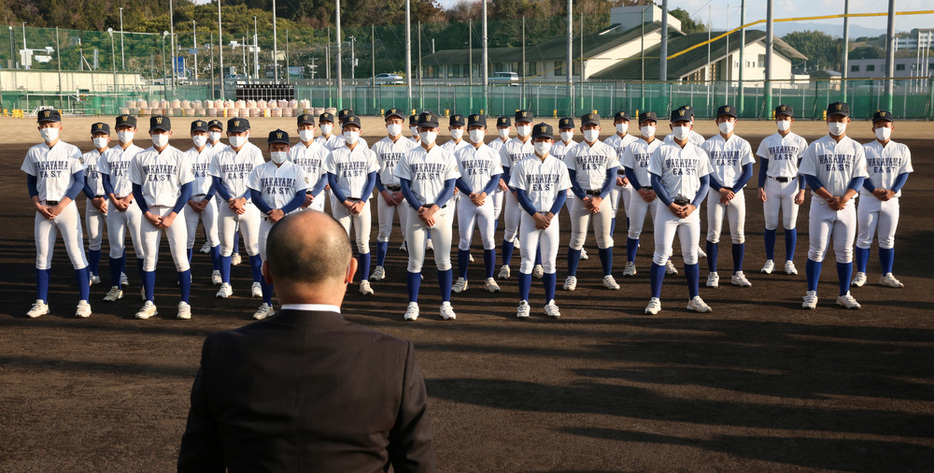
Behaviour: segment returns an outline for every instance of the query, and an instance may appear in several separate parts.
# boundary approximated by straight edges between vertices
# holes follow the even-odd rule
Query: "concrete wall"
[[[89,90],[91,92],[115,92],[114,81],[116,77],[116,90],[137,89],[145,85],[142,77],[138,74],[117,73],[93,72],[63,71],[60,77],[57,71],[17,70],[5,69],[0,71],[0,91],[7,92],[16,91],[42,93],[74,93],[79,89]]]

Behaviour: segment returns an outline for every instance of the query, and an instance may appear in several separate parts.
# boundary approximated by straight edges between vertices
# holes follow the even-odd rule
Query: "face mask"
[[[248,140],[248,135],[240,135],[238,136],[231,136],[228,138],[231,148],[239,148],[245,144]]]
[[[305,142],[309,142],[313,140],[314,136],[314,130],[308,129],[304,129],[299,131],[299,137],[301,141]]]
[[[159,148],[165,147],[169,141],[169,134],[152,134],[152,142],[154,147]]]
[[[560,134],[561,140],[565,142],[570,142],[574,135],[574,131],[561,131]]]
[[[510,132],[510,128],[498,128],[498,131],[499,137],[505,139],[509,137]]]
[[[485,135],[485,131],[480,129],[469,130],[469,138],[472,143],[481,143],[483,140]]]
[[[275,164],[282,164],[287,160],[288,152],[282,151],[274,151],[270,153],[271,159]]]
[[[204,135],[196,135],[192,137],[192,139],[193,143],[196,148],[200,148],[206,145],[208,136]]]
[[[621,134],[625,134],[628,132],[629,124],[627,123],[617,123],[619,124],[615,124],[615,126],[617,133]]]
[[[550,150],[552,145],[547,142],[534,142],[533,146],[536,153],[540,156],[545,156]]]
[[[419,136],[422,142],[430,145],[434,143],[437,137],[437,132],[431,131],[425,132],[419,132]]]
[[[356,143],[359,137],[359,131],[354,131],[348,130],[344,131],[342,136],[347,144],[352,144]]]
[[[100,149],[106,147],[108,143],[108,139],[103,137],[95,137],[97,138],[92,138],[92,141],[96,149]]]
[[[523,126],[517,126],[517,131],[519,136],[526,137],[530,135],[531,133],[532,127],[529,125],[525,125]]]
[[[462,139],[464,130],[460,128],[455,128],[457,129],[451,129],[450,131],[452,139],[456,141]]]
[[[209,132],[208,136],[209,136],[210,141],[213,143],[218,143],[222,136],[221,132]]]
[[[835,136],[840,136],[845,132],[847,124],[843,122],[828,122],[828,127],[831,134]]]
[[[597,139],[599,135],[600,131],[595,129],[588,129],[590,130],[585,130],[583,131],[584,139],[585,141],[590,142],[595,142]]]
[[[892,128],[885,127],[875,128],[874,133],[878,140],[883,141],[887,141],[890,139],[892,132]]]
[[[387,127],[388,134],[391,136],[397,136],[401,135],[402,131],[402,125],[400,124],[388,124]]]
[[[416,127],[410,127],[411,136],[414,137],[418,137],[419,135],[418,128]]]
[[[790,130],[791,125],[791,121],[789,120],[782,120],[776,122],[778,130],[782,132],[784,132]]]
[[[735,122],[722,122],[718,124],[719,131],[724,134],[728,134],[732,132],[734,128],[735,124]]]
[[[332,133],[333,125],[329,124],[323,124],[321,125],[320,126],[321,132],[323,136],[328,136]]]
[[[652,126],[646,125],[648,126],[642,126],[640,129],[641,135],[646,138],[649,138],[655,135],[657,127],[656,126]]]
[[[59,128],[40,128],[40,134],[45,142],[51,142],[58,138],[59,134]]]
[[[134,138],[136,132],[130,131],[120,131],[117,133],[120,143],[125,144],[131,142]]]
[[[690,132],[690,126],[673,126],[672,131],[675,138],[680,141],[685,139],[689,136]]]

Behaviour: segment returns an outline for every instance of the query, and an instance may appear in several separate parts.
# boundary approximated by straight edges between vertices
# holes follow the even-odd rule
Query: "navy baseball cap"
[[[552,126],[546,123],[542,122],[541,123],[534,125],[532,131],[532,139],[540,138],[545,137],[545,138],[554,139],[554,135]]]
[[[724,115],[728,116],[732,116],[733,118],[737,118],[736,110],[734,106],[730,105],[726,105],[718,107],[717,112],[717,118]]]
[[[794,117],[794,111],[791,106],[782,104],[775,108],[775,117],[782,115],[786,115],[790,117]]]
[[[416,114],[414,114],[409,117],[409,125],[412,126],[417,126],[418,122],[418,115]]]
[[[150,118],[150,131],[155,131],[159,130],[164,131],[171,131],[171,122],[168,116],[155,116]]]
[[[690,105],[683,105],[678,108],[678,109],[682,109],[688,112],[688,114],[693,120],[694,114],[693,107]]]
[[[467,126],[470,127],[479,126],[486,127],[487,125],[485,116],[480,114],[470,114],[467,119]]]
[[[57,110],[49,109],[39,111],[37,117],[37,123],[50,122],[61,122],[61,113]]]
[[[576,128],[574,123],[574,119],[571,117],[566,117],[559,119],[558,126],[559,130],[568,129],[572,129]]]
[[[641,113],[638,117],[640,123],[644,121],[648,121],[650,120],[658,122],[656,112],[648,111],[646,111]]]
[[[439,128],[439,118],[434,112],[430,111],[426,111],[419,114],[418,119],[418,127]]]
[[[250,124],[248,120],[244,118],[232,118],[228,120],[227,126],[228,132],[233,133],[237,133],[249,131],[251,128]]]
[[[315,117],[311,114],[302,114],[297,117],[297,126],[301,126],[304,125],[309,124],[313,126],[315,125]]]
[[[614,116],[614,122],[618,120],[622,120],[631,121],[631,117],[630,116],[627,112],[621,111],[617,112]]]
[[[454,114],[450,116],[449,121],[449,126],[453,127],[456,126],[465,126],[465,120],[463,116],[459,114]]]
[[[287,145],[289,144],[289,137],[288,133],[280,129],[278,129],[269,133],[267,141],[267,144],[283,143]]]
[[[102,122],[98,122],[91,125],[91,134],[100,133],[110,134],[110,128],[108,124]]]
[[[591,112],[580,117],[581,121],[581,126],[597,125],[598,127],[600,124],[600,118],[597,113]]]
[[[218,127],[219,128],[223,131],[223,123],[219,120],[215,120],[208,121],[208,128]]]
[[[338,112],[338,120],[343,124],[344,121],[350,116],[355,115],[353,109],[343,109]]]
[[[527,110],[518,110],[515,114],[515,123],[523,122],[527,122],[531,123],[534,117],[533,113]]]
[[[118,127],[124,126],[137,127],[137,120],[135,116],[125,114],[123,115],[116,116],[115,127],[120,128]]]
[[[840,116],[850,117],[850,111],[847,103],[843,102],[834,102],[829,104],[827,110],[827,116],[842,115]]]
[[[333,123],[334,121],[334,116],[332,113],[326,112],[322,113],[319,117],[319,123],[322,122],[328,122]]]
[[[359,117],[354,114],[348,114],[343,118],[341,126],[343,128],[350,125],[354,125],[358,127],[358,128],[362,128],[361,121]]]
[[[888,111],[882,110],[878,110],[873,114],[872,119],[873,124],[879,121],[885,121],[894,122],[894,118],[892,114]]]
[[[191,134],[198,131],[208,132],[208,123],[202,120],[196,120],[191,122],[190,129]]]
[[[511,127],[511,118],[507,116],[502,116],[497,119],[497,122],[496,126],[499,127]]]
[[[400,110],[396,108],[391,108],[387,110],[386,110],[384,115],[385,119],[387,119],[391,117],[397,117],[404,120],[406,118],[405,117],[404,113]]]
[[[680,121],[691,121],[692,114],[691,114],[690,110],[687,110],[683,107],[671,111],[671,120],[672,123]]]

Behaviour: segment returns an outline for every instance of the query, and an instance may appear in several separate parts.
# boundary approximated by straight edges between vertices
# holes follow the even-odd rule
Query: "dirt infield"
[[[657,316],[642,315],[649,296],[648,268],[654,244],[650,225],[643,236],[634,279],[620,277],[625,259],[625,223],[618,224],[614,264],[621,291],[603,290],[596,248],[589,239],[590,261],[582,261],[577,292],[557,291],[562,318],[554,321],[542,315],[543,293],[539,280],[533,280],[530,320],[516,320],[517,288],[515,276],[502,282],[503,294],[491,296],[476,285],[453,299],[457,321],[442,321],[436,312],[440,302],[432,263],[426,264],[419,321],[405,324],[405,255],[397,250],[402,237],[395,231],[387,260],[388,280],[372,284],[377,294],[364,299],[353,286],[344,303],[346,318],[414,342],[427,383],[441,471],[513,472],[566,471],[934,471],[934,284],[932,280],[934,221],[927,202],[934,196],[934,124],[897,123],[894,138],[911,146],[915,171],[905,187],[894,271],[907,287],[899,290],[877,286],[879,262],[873,246],[867,287],[852,290],[864,309],[850,312],[834,305],[837,277],[832,264],[823,265],[818,311],[801,310],[808,237],[807,202],[799,214],[798,276],[761,274],[763,215],[752,184],[748,189],[746,272],[753,287],[700,288],[713,313],[699,314],[684,310],[687,290],[683,275],[667,277],[663,292],[663,311]],[[106,241],[101,269],[105,282],[92,288],[92,318],[75,320],[74,275],[60,241],[56,248],[50,292],[51,314],[32,321],[24,316],[35,297],[33,216],[20,166],[27,147],[39,140],[33,121],[1,119],[0,186],[9,200],[0,210],[0,280],[0,471],[171,471],[174,467],[202,342],[206,334],[247,324],[260,300],[249,298],[249,266],[234,267],[232,299],[215,300],[207,254],[193,257],[192,320],[174,320],[178,293],[166,242],[159,262],[156,299],[161,314],[145,322],[132,317],[140,305],[138,276],[132,270],[126,298],[110,305],[100,301],[107,289]],[[87,149],[90,119],[66,119],[64,139]],[[755,146],[774,127],[770,122],[740,122],[736,131]],[[256,144],[277,126],[293,132],[295,119],[254,120]],[[794,130],[811,141],[827,130],[821,122],[799,122]],[[188,148],[187,120],[178,118],[173,145]],[[364,135],[371,144],[380,138],[379,118],[366,120]],[[482,248],[475,237],[472,281],[480,282]],[[853,124],[853,137],[868,142],[869,125]],[[559,284],[567,274],[564,250],[559,252]],[[561,214],[562,244],[569,238],[567,214]],[[732,258],[724,247],[719,264],[728,269]],[[698,131],[713,134],[714,124],[701,123]],[[139,144],[149,146],[144,131]]]

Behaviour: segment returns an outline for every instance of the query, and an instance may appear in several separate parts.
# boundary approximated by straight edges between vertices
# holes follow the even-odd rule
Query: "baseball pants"
[[[88,236],[88,249],[92,251],[98,251],[102,248],[103,233],[106,222],[106,214],[99,211],[88,199],[86,202],[86,209],[85,218]]]
[[[197,228],[199,221],[203,224],[205,231],[207,242],[212,248],[219,245],[218,220],[218,214],[216,200],[212,199],[201,213],[196,212],[187,203],[182,212],[187,226],[187,249],[192,249],[196,238]],[[190,199],[196,201],[203,201],[204,195]]]
[[[36,259],[36,269],[41,270],[50,270],[55,245],[58,233],[61,233],[65,248],[74,269],[80,270],[88,266],[86,255],[84,249],[82,229],[79,212],[73,200],[62,211],[59,215],[52,219],[47,219],[41,214],[36,212],[34,227],[34,231],[37,254]]]
[[[380,194],[376,198],[378,202],[377,206],[378,222],[378,229],[377,242],[389,242],[394,220],[396,214],[398,214],[400,224],[400,228],[404,230],[406,226],[408,214],[406,210],[409,207],[406,200],[394,206],[389,205]]]
[[[710,188],[707,198],[708,224],[707,240],[715,244],[719,243],[720,237],[722,231],[724,215],[728,220],[731,233],[731,239],[734,244],[740,244],[744,243],[745,210],[745,196],[743,191],[737,192],[732,200],[726,205],[720,203],[720,193]]]
[[[189,269],[186,244],[188,238],[187,223],[183,215],[177,215],[172,224],[164,230],[156,227],[146,218],[142,219],[141,236],[143,249],[144,263],[143,270],[147,272],[154,272],[157,266],[159,249],[163,231],[167,237],[171,254],[176,267],[176,272],[183,272]],[[173,211],[173,207],[161,206],[154,206],[149,208],[149,212],[160,217],[165,217]]]
[[[406,239],[408,243],[408,265],[407,269],[409,273],[420,273],[423,265],[426,249],[425,243],[429,233],[434,243],[434,260],[439,271],[447,271],[451,269],[450,255],[452,238],[452,217],[447,206],[439,210],[434,216],[436,221],[434,226],[429,227],[418,218],[418,212],[410,206],[405,204],[407,214]]]
[[[627,212],[626,216],[628,217],[628,209],[631,201],[633,200],[635,192],[632,185],[627,184],[623,186],[614,185],[608,197],[611,202],[612,218],[617,218],[618,210],[622,209]]]
[[[245,248],[249,256],[259,255],[258,239],[259,235],[259,223],[261,216],[259,209],[254,206],[250,200],[245,203],[245,213],[237,214],[224,203],[218,204],[218,233],[220,241],[221,256],[228,257],[232,255],[236,233],[239,223],[239,232],[243,236]]]
[[[349,238],[351,231],[351,227],[353,227],[358,253],[367,255],[370,251],[369,246],[369,242],[371,227],[371,213],[368,199],[362,210],[359,214],[354,215],[345,207],[332,198],[331,204],[332,214],[333,218],[338,221],[347,233]]]
[[[655,200],[656,209],[654,215],[654,232],[655,250],[652,261],[659,266],[665,266],[672,254],[673,241],[676,234],[679,238],[685,265],[695,265],[698,261],[698,246],[700,235],[700,216],[697,209],[686,218],[680,218],[671,212],[669,208],[663,205],[660,199]]]
[[[458,209],[457,216],[459,228],[459,242],[458,249],[464,251],[469,251],[471,244],[474,229],[475,225],[479,230],[484,250],[490,250],[495,249],[495,241],[494,237],[495,227],[495,222],[493,202],[490,198],[486,199],[483,205],[479,206],[475,205],[470,198],[461,198],[457,204]]]
[[[877,231],[879,248],[886,249],[894,249],[895,235],[900,213],[898,196],[887,201],[882,201],[873,196],[861,196],[857,210],[858,233],[856,244],[857,248],[869,249]]]
[[[134,250],[137,258],[143,258],[143,254],[142,247],[140,243],[140,233],[142,214],[140,209],[135,200],[128,207],[126,211],[119,211],[111,201],[106,217],[108,235],[109,253],[111,259],[118,259],[123,257],[125,252],[125,241],[126,233],[129,232]]]
[[[627,214],[629,217],[629,225],[628,238],[638,240],[640,237],[644,227],[645,219],[647,214],[651,216],[654,222],[656,217],[655,213],[657,210],[657,198],[651,202],[647,202],[640,196],[636,195],[630,201],[627,207]]]
[[[586,208],[584,202],[580,199],[574,198],[571,203],[570,213],[571,227],[570,247],[575,250],[581,250],[585,243],[590,223],[592,220],[597,245],[599,249],[605,249],[614,246],[611,232],[611,220],[615,217],[610,199],[604,199],[597,213],[593,214]]]
[[[493,216],[494,220],[498,220],[502,212],[503,206],[504,196],[504,192],[497,186],[493,191],[488,197],[493,203]]]
[[[765,184],[765,188],[766,200],[763,204],[765,227],[768,230],[776,230],[778,226],[779,216],[779,212],[781,212],[783,228],[787,230],[795,229],[800,205],[794,204],[794,197],[798,192],[799,182],[796,178],[784,183],[778,181],[771,177],[767,177]]]
[[[547,229],[537,229],[533,217],[523,210],[521,214],[521,221],[519,234],[521,259],[519,271],[524,274],[531,274],[535,265],[536,253],[540,251],[542,258],[542,263],[545,274],[556,274],[556,262],[559,249],[560,229],[559,220],[556,215]]]
[[[832,237],[836,263],[851,263],[853,256],[853,245],[856,234],[856,215],[855,202],[849,202],[843,210],[837,211],[832,210],[824,200],[819,198],[811,198],[809,221],[809,246],[808,259],[815,262],[822,262]]]
[[[512,191],[504,192],[505,196],[505,200],[503,209],[504,217],[504,231],[503,240],[510,243],[514,241],[517,235],[521,215],[524,211],[518,202]],[[525,243],[520,241],[520,246]]]

